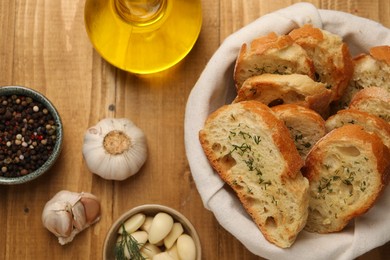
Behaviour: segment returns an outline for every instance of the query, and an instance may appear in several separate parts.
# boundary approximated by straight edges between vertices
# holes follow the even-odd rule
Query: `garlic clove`
[[[100,217],[100,203],[98,199],[93,195],[88,193],[81,193],[78,201],[73,205],[72,210],[74,221],[74,225],[78,230],[82,230],[85,226],[89,225],[97,221]]]
[[[175,260],[172,256],[167,253],[169,252],[163,252],[159,253],[153,256],[152,260]],[[185,259],[187,258],[182,258]]]
[[[163,240],[168,234],[171,230],[174,222],[172,217],[168,214],[164,212],[159,212],[161,213],[157,213],[153,219],[151,226],[149,230],[149,242],[153,244],[156,244],[160,242],[163,244]]]
[[[138,230],[143,224],[146,218],[146,215],[142,213],[138,213],[130,218],[124,222],[124,229],[125,229],[127,233],[132,233]],[[122,235],[123,229],[119,229],[118,233]]]
[[[43,219],[43,222],[44,226],[48,228],[48,230],[57,236],[68,236],[70,235],[72,231],[73,221],[71,213],[66,211],[51,211],[53,212],[48,212]]]
[[[146,218],[144,222],[140,228],[140,229],[145,231],[148,232],[149,232],[150,227],[153,221],[153,217],[151,216],[146,216]]]
[[[148,233],[144,231],[136,231],[132,233],[131,234],[131,235],[137,242],[139,248],[140,248],[145,244],[148,239]]]
[[[180,260],[181,258],[179,256],[177,248],[177,244],[175,244],[177,243],[173,244],[174,245],[165,251],[172,257],[172,258]]]
[[[82,195],[78,193],[74,193],[64,190],[62,190],[53,196],[52,201],[51,208],[53,209],[62,210],[64,207],[63,203],[64,205],[65,203],[65,207],[71,207],[80,200],[81,196]]]
[[[131,259],[130,253],[129,251],[129,247],[125,246],[123,252],[126,260],[127,259]],[[129,238],[127,237],[125,238],[121,236],[123,235],[119,235],[117,239],[116,244],[121,244],[122,240],[125,239],[126,239],[126,242],[130,241],[129,240]]]
[[[100,219],[100,215],[101,211],[100,204],[99,200],[94,196],[89,196],[92,194],[84,193],[83,194],[80,200],[80,202],[83,204],[85,212],[85,217],[86,221],[88,224],[92,224],[98,220]]]
[[[86,224],[86,219],[84,207],[82,203],[81,202],[77,202],[72,208],[73,220],[73,226],[78,230],[82,230],[83,228]]]
[[[77,234],[99,220],[100,218],[100,203],[96,196],[89,193],[78,193],[67,191],[60,191],[50,200],[46,203],[42,213],[42,223],[48,230],[58,237],[59,243],[63,245],[72,241]]]
[[[170,232],[164,239],[164,244],[167,249],[169,249],[173,246],[177,239],[184,231],[183,227],[180,222],[175,222],[177,223],[174,223],[172,228]]]
[[[140,251],[143,257],[145,257],[147,259],[152,259],[154,255],[161,253],[161,249],[157,246],[153,244],[147,242],[141,249]]]
[[[195,243],[191,236],[190,236],[186,234],[182,234],[177,240],[177,251],[180,258],[181,259],[195,260],[196,258],[196,248]]]

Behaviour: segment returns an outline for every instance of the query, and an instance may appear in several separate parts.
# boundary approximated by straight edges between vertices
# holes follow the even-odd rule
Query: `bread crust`
[[[250,43],[250,49],[252,54],[260,55],[266,53],[266,51],[273,49],[275,49],[279,50],[287,47],[292,45],[294,43],[291,37],[284,35],[278,36],[276,33],[272,32],[267,35],[266,36],[257,38]],[[246,47],[246,44],[242,45]]]
[[[328,118],[325,122],[326,132],[329,132],[344,125],[350,124],[362,126],[364,130],[368,132],[377,134],[382,140],[385,145],[390,149],[390,125],[384,120],[376,116],[366,112],[355,109],[345,109],[339,110],[336,114]]]
[[[353,64],[354,70],[353,75],[343,96],[338,103],[337,108],[342,109],[347,108],[355,94],[360,90],[372,87],[379,87],[384,89],[390,93],[390,87],[388,83],[388,79],[390,76],[390,46],[375,46],[370,49],[369,54],[365,53],[360,54],[353,58]]]
[[[325,39],[324,35],[321,29],[313,27],[313,26],[309,24],[306,24],[301,27],[293,30],[288,34],[288,35],[292,37],[292,39],[304,46],[310,46],[311,48],[315,48],[318,44],[320,42],[324,41]]]
[[[382,46],[376,46],[371,48],[370,51],[369,50],[371,56],[375,59],[379,61],[382,61],[389,65],[390,65],[390,46],[384,45]]]
[[[311,232],[326,233],[341,231],[348,224],[350,220],[368,211],[374,204],[388,183],[389,179],[390,163],[390,154],[389,150],[378,136],[364,131],[361,126],[353,125],[345,125],[330,132],[317,143],[310,152],[306,160],[303,171],[305,176],[309,179],[310,187],[310,195],[309,216],[305,229]]]
[[[332,90],[333,96],[333,100],[337,100],[341,98],[344,93],[353,74],[353,67],[352,58],[350,54],[348,45],[342,41],[341,37],[319,28],[316,28],[309,24],[306,24],[299,28],[292,30],[289,34],[295,42],[304,48],[307,52],[309,56],[313,61],[318,80],[328,85],[328,88]]]
[[[363,89],[356,93],[352,99],[349,106],[350,109],[355,109],[369,113],[377,116],[381,118],[390,124],[390,93],[384,89],[379,87],[368,87],[370,88]]]
[[[381,99],[387,102],[389,102],[390,100],[390,93],[383,89],[378,87],[369,87],[371,88],[363,89],[356,94],[353,99],[354,102],[359,102],[365,99],[370,98]]]
[[[289,130],[291,138],[292,138],[302,159],[305,159],[308,153],[315,143],[326,134],[325,123],[324,119],[315,111],[306,107],[294,104],[285,104],[272,107],[273,111],[279,119],[283,121]]]
[[[241,88],[243,82],[249,77],[266,73],[283,74],[290,74],[295,73],[307,75],[312,78],[314,78],[314,68],[313,63],[303,48],[297,44],[287,35],[278,35],[273,32],[267,35],[259,37],[250,42],[249,45],[245,43],[242,45],[236,61],[233,75],[235,84],[237,90]]]
[[[316,82],[306,75],[294,74],[288,75],[266,74],[262,74],[262,75],[250,77],[243,84],[240,90],[238,91],[237,96],[233,102],[235,103],[247,100],[256,100],[265,104],[266,105],[271,107],[275,105],[286,104],[296,104],[310,108],[322,115],[326,115],[332,98],[332,92],[326,88],[323,83]]]
[[[211,165],[225,182],[234,190],[245,209],[254,221],[267,240],[282,248],[290,247],[306,223],[308,204],[308,182],[300,172],[303,162],[297,151],[285,125],[272,112],[270,108],[256,101],[246,101],[223,106],[211,114],[206,121],[204,127],[199,133],[199,139],[203,149]]]

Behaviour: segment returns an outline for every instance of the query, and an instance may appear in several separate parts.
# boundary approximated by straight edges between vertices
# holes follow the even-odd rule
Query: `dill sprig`
[[[131,234],[127,232],[123,223],[122,223],[121,227],[122,231],[121,239],[116,243],[115,248],[115,259],[118,260],[125,260],[129,259],[140,260],[146,260],[146,258],[144,258],[140,252],[140,247],[142,246],[135,238],[131,236]],[[130,257],[130,258],[127,256],[129,255],[125,253],[129,253]]]

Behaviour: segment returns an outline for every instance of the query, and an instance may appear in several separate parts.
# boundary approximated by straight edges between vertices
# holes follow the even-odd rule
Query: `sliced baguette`
[[[344,125],[352,124],[362,126],[364,130],[368,132],[377,134],[382,140],[385,145],[390,149],[390,126],[387,122],[380,118],[376,116],[363,111],[361,111],[354,109],[343,109],[345,110],[340,110],[334,115],[328,118],[325,123],[326,132],[329,132]]]
[[[233,102],[235,103],[247,100],[256,100],[271,107],[275,105],[286,104],[296,104],[310,108],[322,115],[327,114],[332,95],[331,91],[327,89],[323,83],[313,81],[311,78],[306,75],[294,74],[287,75],[267,74],[262,74],[262,75],[250,77],[243,84],[240,90],[238,91],[237,96]]]
[[[317,143],[310,152],[307,157],[304,169],[304,175],[309,179],[310,187],[310,199],[308,220],[305,229],[311,232],[326,233],[341,231],[348,223],[351,219],[364,213],[370,209],[387,184],[390,168],[390,153],[388,149],[377,135],[369,133],[363,130],[361,126],[353,125],[345,125],[330,132]]]
[[[363,89],[356,93],[350,103],[349,108],[355,109],[369,113],[377,116],[381,118],[390,124],[390,92],[389,92],[382,88],[376,87],[371,87],[369,88]]]
[[[237,91],[241,87],[244,81],[249,77],[266,73],[277,74],[291,74],[295,73],[308,75],[309,77],[314,78],[314,68],[312,62],[305,51],[299,45],[294,43],[290,37],[286,35],[278,35],[274,33],[254,39],[249,45],[243,44],[241,48],[235,64],[234,75],[234,79]]]
[[[363,54],[359,55],[353,59],[354,66],[354,70],[353,75],[344,94],[339,103],[341,108],[346,108],[349,104],[353,97],[359,90],[371,87],[378,87],[383,88],[390,92],[390,86],[388,80],[390,77],[390,46],[377,46],[370,49],[370,54]]]
[[[303,161],[300,157],[285,125],[273,113],[270,108],[256,101],[247,101],[223,106],[209,116],[199,134],[200,142],[206,155],[212,166],[226,183],[235,191],[243,206],[257,225],[267,240],[282,248],[290,247],[306,223],[308,204],[308,181],[302,175],[300,170],[303,165]]]
[[[337,35],[321,29],[320,28],[316,28],[309,24],[305,24],[305,25],[290,32],[289,34],[296,43],[304,48],[313,62],[315,68],[316,76],[319,81],[324,83],[332,90],[333,96],[333,100],[339,100],[344,93],[353,72],[353,67],[352,58],[349,51],[348,45],[344,43],[341,37]]]
[[[317,113],[315,111],[305,107],[294,104],[285,104],[272,107],[273,111],[279,119],[283,121],[289,130],[291,138],[292,138],[299,153],[303,160],[305,159],[308,153],[315,143],[326,134],[325,126],[325,122],[323,118]]]

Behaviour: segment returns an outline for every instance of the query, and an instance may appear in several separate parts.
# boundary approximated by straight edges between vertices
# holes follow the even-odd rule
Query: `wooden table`
[[[42,92],[54,103],[62,117],[65,132],[63,150],[57,163],[45,176],[28,184],[13,186],[0,186],[0,259],[53,259],[101,259],[103,242],[107,231],[114,220],[127,210],[140,204],[157,203],[173,207],[186,215],[198,230],[203,248],[203,259],[259,259],[219,225],[212,213],[204,208],[193,180],[185,155],[183,126],[185,106],[189,94],[209,59],[228,35],[263,15],[299,1],[291,0],[270,1],[266,0],[203,0],[203,24],[200,36],[194,48],[182,62],[170,70],[150,76],[136,76],[117,69],[105,62],[94,50],[86,34],[83,17],[85,1],[35,0],[23,1],[1,0],[0,8],[0,85],[24,85]],[[136,176],[121,182],[108,181],[91,174],[87,169],[81,153],[84,131],[104,117],[127,117],[143,129],[147,137],[149,154],[146,164]],[[64,246],[59,245],[55,236],[41,225],[41,214],[45,203],[61,189],[90,192],[101,198],[102,214],[101,221],[78,235],[71,244]],[[310,1],[320,8],[344,11],[380,22],[390,28],[390,4],[388,0],[328,1]],[[385,259],[390,253],[390,243],[368,253],[358,259]]]

